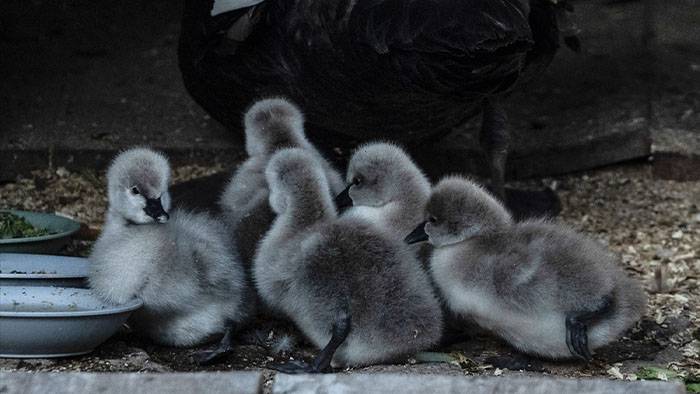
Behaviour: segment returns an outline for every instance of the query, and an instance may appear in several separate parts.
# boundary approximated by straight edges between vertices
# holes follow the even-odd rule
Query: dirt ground
[[[521,182],[516,186],[537,187],[545,184],[555,189],[561,198],[563,209],[560,219],[609,245],[620,257],[629,274],[643,281],[649,294],[649,309],[643,320],[620,341],[600,350],[591,363],[557,363],[520,357],[506,345],[465,322],[465,336],[450,345],[407,360],[402,364],[376,366],[347,371],[377,372],[382,371],[438,374],[548,374],[580,377],[597,376],[631,380],[643,377],[665,379],[677,374],[690,380],[700,375],[700,255],[700,181],[678,182],[654,178],[653,164],[636,162],[589,172],[539,180]],[[77,358],[29,360],[0,359],[0,371],[103,371],[108,372],[143,371],[244,370],[265,368],[270,362],[312,357],[314,351],[294,329],[280,322],[259,321],[240,340],[241,344],[223,363],[208,367],[196,366],[190,358],[195,349],[180,349],[160,347],[138,337],[126,328],[91,354]],[[31,176],[0,185],[0,208],[16,208],[61,213],[86,223],[82,232],[66,253],[80,255],[88,254],[91,240],[99,231],[106,205],[104,176],[90,171],[75,173],[59,168],[34,172]],[[221,167],[186,166],[174,170],[175,181],[180,182],[222,171]],[[279,344],[293,343],[292,350]]]

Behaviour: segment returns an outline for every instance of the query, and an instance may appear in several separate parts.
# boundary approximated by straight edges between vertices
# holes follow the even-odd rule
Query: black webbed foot
[[[333,371],[329,368],[324,369],[315,363],[311,364],[303,361],[291,360],[285,363],[275,364],[268,365],[270,366],[268,367],[279,372],[287,374],[305,374],[326,373]]]
[[[588,343],[587,332],[588,328],[586,323],[581,322],[576,316],[570,315],[566,319],[566,342],[571,354],[587,362],[591,360],[592,356],[588,348]]]
[[[236,330],[234,324],[230,323],[226,331],[220,342],[213,348],[196,352],[192,357],[195,362],[200,365],[210,365],[218,362],[233,351],[233,345],[232,347],[234,333]]]
[[[613,295],[609,295],[602,298],[601,303],[595,310],[574,312],[567,314],[566,319],[566,342],[571,354],[586,361],[590,361],[592,358],[588,344],[588,327],[603,318],[613,310]]]
[[[351,320],[350,315],[346,312],[341,312],[335,319],[332,325],[331,338],[326,346],[324,347],[311,364],[296,360],[281,364],[270,365],[271,368],[280,372],[290,374],[315,373],[323,373],[332,371],[331,365],[331,361],[337,349],[346,339],[350,331],[350,327]]]

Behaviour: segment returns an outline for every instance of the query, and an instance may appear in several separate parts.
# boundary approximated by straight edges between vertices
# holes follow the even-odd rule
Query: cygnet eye
[[[438,221],[436,217],[431,215],[428,219],[429,222],[432,223],[436,223]]]
[[[358,176],[356,176],[353,180],[353,185],[357,186],[361,185],[363,181],[362,177]]]
[[[139,195],[140,193],[139,189],[136,187],[132,187],[131,189],[131,193],[134,195]]]

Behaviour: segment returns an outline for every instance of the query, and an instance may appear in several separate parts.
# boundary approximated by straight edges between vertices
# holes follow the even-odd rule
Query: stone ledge
[[[686,392],[682,384],[674,382],[638,381],[630,382],[601,379],[570,379],[545,376],[464,377],[454,376],[393,374],[357,374],[296,375],[276,374],[271,393],[334,393],[353,394],[399,392],[408,394],[415,393],[531,393],[558,394],[571,393],[654,394],[658,393],[681,394]],[[83,393],[127,393],[131,394],[172,393],[259,393],[263,391],[264,376],[262,371],[250,372],[210,373],[51,373],[26,373],[22,372],[0,373],[0,393],[6,394]]]
[[[137,394],[169,393],[168,394],[207,392],[217,393],[258,394],[262,385],[263,372],[202,373],[168,373],[164,374],[114,373],[32,373],[15,372],[11,373],[0,373],[0,393],[7,394],[21,393],[26,394],[120,393]]]
[[[641,381],[631,382],[615,381],[603,379],[570,379],[547,377],[462,377],[423,375],[389,374],[342,374],[313,376],[309,375],[286,375],[278,374],[273,385],[273,393],[339,393],[348,394],[385,393],[398,392],[410,394],[435,393],[468,393],[472,394],[501,393],[516,393],[561,394],[568,393],[655,394],[659,393],[676,394],[685,393],[685,388],[681,383]]]

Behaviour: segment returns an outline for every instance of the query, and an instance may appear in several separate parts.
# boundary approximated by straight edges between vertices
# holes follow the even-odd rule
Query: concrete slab
[[[13,373],[0,373],[0,393],[7,394],[31,394],[116,393],[142,394],[163,393],[176,394],[181,393],[185,394],[202,392],[211,393],[257,394],[262,384],[262,372],[200,373],[135,374],[137,373],[119,374],[74,373],[29,373],[15,372]]]
[[[618,394],[626,393],[643,394],[682,394],[686,392],[683,384],[675,382],[641,381],[630,382],[601,379],[570,379],[546,377],[471,377],[428,375],[396,374],[370,374],[276,375],[270,392],[279,394],[296,393],[300,394],[309,393],[360,394],[398,392],[410,394],[435,393],[519,393],[556,394],[575,393],[580,394],[595,393]],[[138,373],[104,374],[94,373],[14,373],[0,373],[0,392],[4,394],[39,394],[50,393],[54,394],[91,393],[123,393],[136,394],[167,393],[193,393],[197,392],[251,394],[262,392],[264,380],[263,372],[185,373],[142,374]]]
[[[0,3],[0,52],[7,54],[0,63],[0,72],[6,76],[0,86],[0,180],[12,179],[16,174],[47,165],[102,168],[116,151],[137,143],[177,152],[192,162],[206,162],[240,156],[242,150],[235,132],[228,132],[211,119],[190,99],[182,86],[174,52],[178,35],[181,2],[128,0],[124,1],[64,2],[11,0]],[[545,76],[511,97],[509,106],[516,142],[509,166],[511,178],[567,172],[648,155],[650,151],[649,129],[656,115],[650,109],[655,69],[670,70],[665,63],[671,61],[688,74],[696,62],[683,58],[684,49],[678,57],[650,56],[644,43],[643,2],[628,2],[610,6],[601,0],[576,1],[577,13],[583,32],[584,54],[577,55],[563,49]],[[483,164],[474,133],[478,126],[473,122],[465,129],[420,153],[423,164],[442,163],[439,171],[481,172]],[[684,10],[693,6],[686,2],[674,1],[664,6],[657,25],[679,26],[694,21]],[[660,44],[664,47],[689,42],[694,30],[679,30],[673,35],[664,35]],[[685,47],[697,50],[697,43]]]
[[[556,394],[575,393],[580,394],[595,393],[618,394],[626,393],[633,394],[655,394],[659,393],[674,394],[686,393],[684,386],[679,383],[642,381],[636,382],[625,382],[600,379],[568,379],[545,377],[456,377],[425,375],[385,374],[364,375],[360,374],[298,375],[286,375],[278,374],[275,379],[272,392],[278,394],[294,393],[298,394],[315,393],[352,394],[384,393],[399,392],[408,394],[439,393],[468,393],[472,394],[511,393]]]

